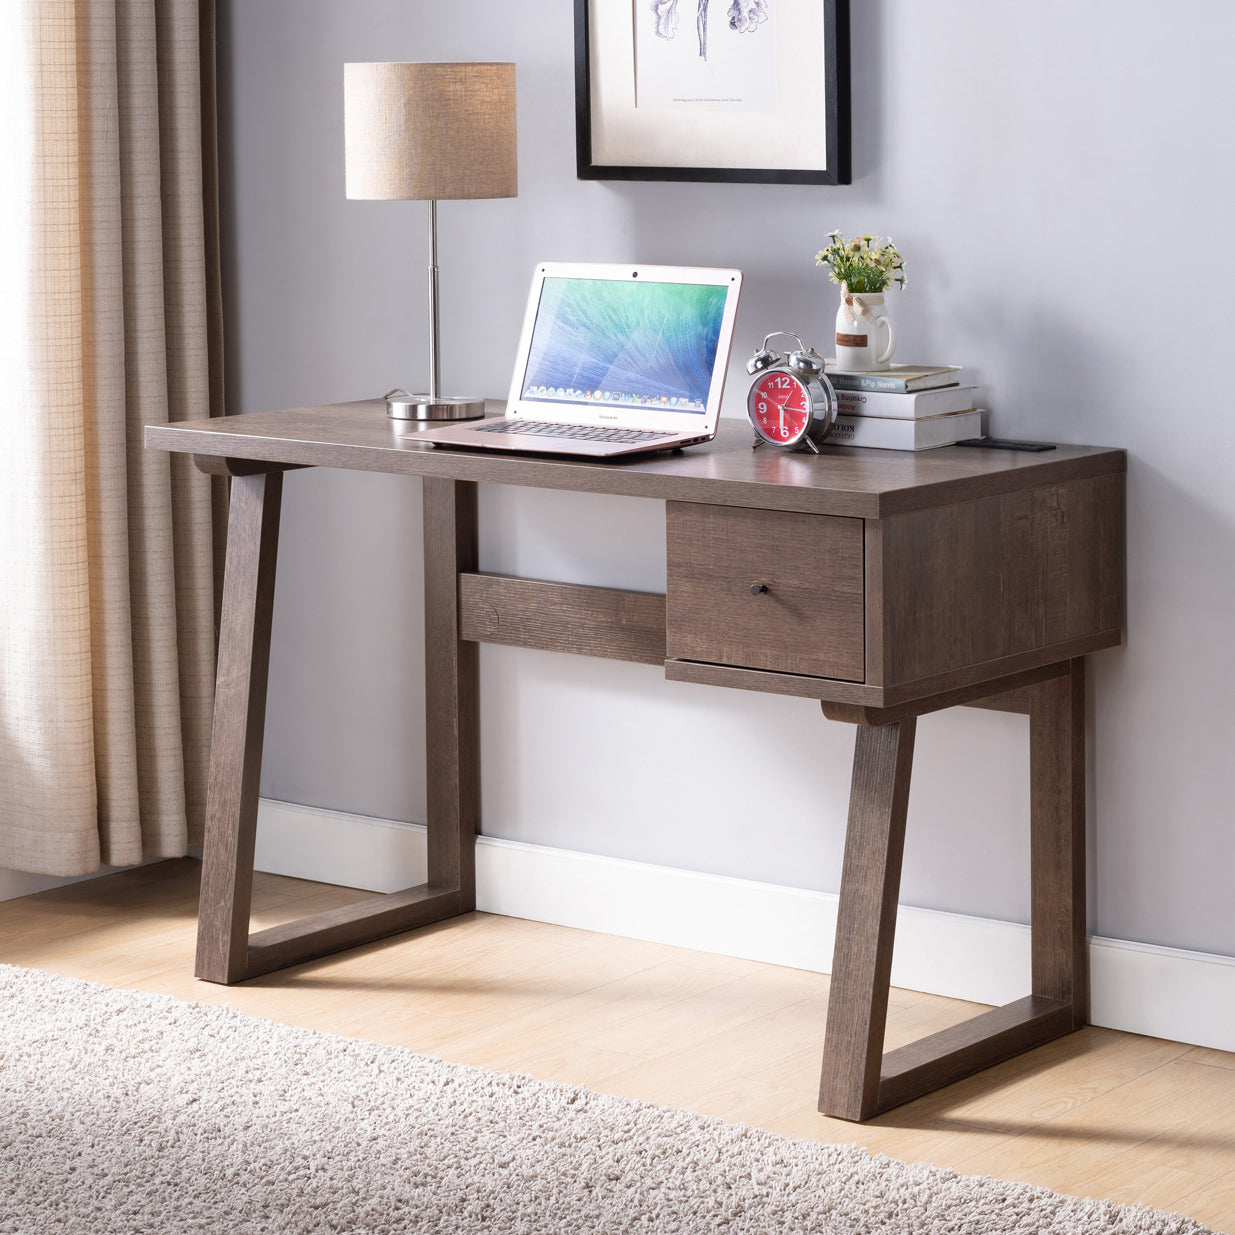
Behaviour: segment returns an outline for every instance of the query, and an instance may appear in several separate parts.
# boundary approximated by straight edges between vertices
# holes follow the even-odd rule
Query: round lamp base
[[[392,419],[422,421],[440,421],[482,418],[485,412],[485,400],[481,398],[458,396],[439,396],[434,398],[426,394],[408,394],[399,390],[386,396],[387,415]]]

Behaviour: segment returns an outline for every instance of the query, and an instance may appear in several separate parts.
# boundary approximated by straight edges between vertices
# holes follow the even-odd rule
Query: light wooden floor
[[[0,904],[0,961],[200,1002],[224,1003],[277,1021],[375,1040],[490,1069],[509,1070],[749,1123],[795,1137],[858,1143],[898,1158],[1040,1184],[1061,1191],[1177,1210],[1222,1231],[1235,1233],[1235,1055],[1100,1029],[1085,1030],[860,1126],[827,1118],[814,1110],[829,980],[822,975],[480,913],[228,989],[192,979],[198,864],[187,860],[165,863]],[[255,884],[254,928],[270,926],[368,894],[261,874]],[[888,1030],[890,1048],[944,1027],[977,1011],[977,1005],[894,990]]]

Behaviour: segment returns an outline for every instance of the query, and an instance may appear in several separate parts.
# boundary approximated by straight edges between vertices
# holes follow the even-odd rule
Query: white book
[[[862,415],[900,419],[914,419],[974,409],[976,405],[977,388],[973,386],[952,386],[913,393],[836,389],[838,415]]]
[[[937,447],[980,436],[982,432],[981,411],[974,409],[913,420],[870,416],[838,416],[824,445],[856,446],[914,451]]]

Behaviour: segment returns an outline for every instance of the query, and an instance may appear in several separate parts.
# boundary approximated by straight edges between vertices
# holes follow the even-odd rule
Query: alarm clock
[[[765,443],[793,450],[805,448],[819,454],[819,444],[825,439],[835,423],[837,402],[834,390],[824,373],[824,359],[812,348],[806,348],[799,337],[791,332],[775,332],[767,335],[746,366],[753,379],[747,399],[748,417],[756,435],[755,448]],[[799,348],[783,355],[768,348],[769,340],[778,335],[795,338]]]

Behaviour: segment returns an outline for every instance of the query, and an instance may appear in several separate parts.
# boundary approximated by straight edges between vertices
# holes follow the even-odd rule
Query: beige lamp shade
[[[388,200],[437,200],[511,197],[517,195],[515,65],[511,63],[347,63],[344,67],[346,196],[351,199]]]

